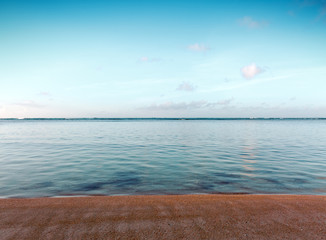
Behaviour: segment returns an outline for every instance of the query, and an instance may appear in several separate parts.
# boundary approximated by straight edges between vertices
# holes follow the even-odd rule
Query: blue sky
[[[326,117],[326,0],[254,1],[72,1],[26,1],[0,0],[0,117],[128,117]]]

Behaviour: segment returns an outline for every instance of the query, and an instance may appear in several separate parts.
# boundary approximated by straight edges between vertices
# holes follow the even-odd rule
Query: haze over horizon
[[[88,1],[83,0],[53,1],[13,1],[0,0],[0,87],[0,118],[113,117],[186,117],[326,117],[326,0],[246,1]]]

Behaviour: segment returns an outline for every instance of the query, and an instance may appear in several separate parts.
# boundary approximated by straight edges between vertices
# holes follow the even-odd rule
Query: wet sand
[[[95,197],[49,198],[27,199],[0,199],[0,239],[326,239],[326,196],[269,195],[165,195],[163,196],[129,196]]]

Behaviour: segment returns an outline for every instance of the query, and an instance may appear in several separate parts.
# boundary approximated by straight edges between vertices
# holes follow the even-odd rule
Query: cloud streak
[[[160,104],[154,104],[150,106],[143,108],[144,109],[154,111],[175,110],[173,111],[182,110],[191,110],[195,109],[214,108],[220,106],[227,106],[235,99],[231,98],[215,102],[208,102],[203,100],[199,101],[185,102],[167,102]]]
[[[324,0],[300,0],[302,1],[297,1],[299,4],[299,6],[304,8],[311,7],[315,7],[317,8],[319,12],[317,16],[316,20],[320,20],[322,18],[326,15],[326,1]]]
[[[25,101],[17,102],[12,104],[12,105],[24,107],[39,108],[41,108],[45,106],[40,104],[39,104],[31,100],[27,100]]]
[[[42,91],[44,92],[39,92],[38,95],[41,96],[50,96],[52,95],[48,92],[46,92]]]
[[[190,45],[189,44],[188,49],[195,52],[204,52],[209,50],[210,48],[206,46],[201,44],[196,43],[194,44]]]
[[[159,58],[150,58],[146,56],[144,56],[140,58],[139,61],[142,62],[146,63],[147,62],[158,62],[162,60]]]
[[[250,17],[250,16],[247,16],[243,17],[243,18],[239,20],[239,25],[246,27],[250,29],[255,29],[267,26],[269,24],[265,21],[257,21]]]
[[[253,85],[261,84],[261,83],[273,81],[277,80],[291,78],[289,77],[296,76],[293,74],[291,75],[287,75],[276,77],[267,78],[256,80],[247,81],[236,84],[227,85],[227,84],[222,85],[217,87],[204,90],[202,90],[199,92],[205,93],[212,92],[225,91],[237,89]]]

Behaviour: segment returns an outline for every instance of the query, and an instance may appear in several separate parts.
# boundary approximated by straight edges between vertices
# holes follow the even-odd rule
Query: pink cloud
[[[146,62],[150,59],[149,58],[144,56],[145,57],[141,57],[140,60],[140,61],[145,62]]]
[[[248,80],[253,78],[257,75],[263,72],[264,70],[256,65],[257,64],[253,63],[252,64],[245,66],[241,69],[241,72],[244,78],[248,79]]]

